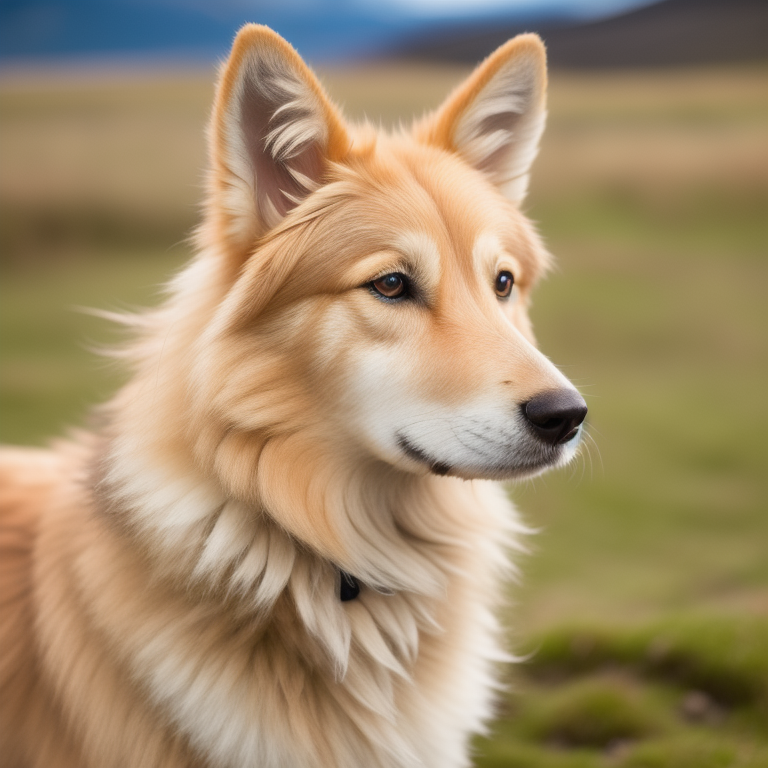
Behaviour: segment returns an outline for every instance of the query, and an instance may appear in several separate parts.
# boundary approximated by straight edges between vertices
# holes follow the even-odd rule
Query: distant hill
[[[617,16],[581,24],[549,22],[521,24],[465,24],[430,30],[428,34],[416,35],[391,49],[390,56],[433,61],[476,62],[513,35],[523,31],[537,31],[547,43],[550,66],[556,67],[598,68],[603,67],[651,67],[768,60],[768,2],[764,0],[663,0]]]

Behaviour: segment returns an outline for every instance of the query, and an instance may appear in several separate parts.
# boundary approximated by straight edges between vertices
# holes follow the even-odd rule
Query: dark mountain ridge
[[[663,0],[620,15],[581,24],[566,24],[546,20],[537,24],[467,24],[430,30],[429,34],[414,36],[396,47],[391,55],[418,60],[474,63],[518,32],[537,31],[547,43],[550,66],[557,67],[599,68],[604,67],[654,67],[768,60],[768,2],[764,0]]]

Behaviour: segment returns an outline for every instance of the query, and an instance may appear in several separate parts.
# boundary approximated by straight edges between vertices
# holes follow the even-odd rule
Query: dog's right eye
[[[384,276],[373,281],[369,284],[372,290],[383,297],[389,299],[397,299],[404,298],[409,295],[409,282],[407,277],[401,273],[391,273]]]

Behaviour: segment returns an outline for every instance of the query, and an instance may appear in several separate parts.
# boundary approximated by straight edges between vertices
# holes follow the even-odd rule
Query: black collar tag
[[[344,571],[340,569],[340,586],[339,597],[342,602],[350,601],[358,597],[360,590],[360,585],[356,578]]]

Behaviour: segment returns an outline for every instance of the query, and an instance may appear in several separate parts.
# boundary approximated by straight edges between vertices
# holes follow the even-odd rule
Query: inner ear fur
[[[419,140],[457,153],[471,165],[483,173],[512,201],[518,203],[524,199],[527,190],[529,169],[537,153],[538,145],[546,121],[546,95],[547,79],[545,46],[536,34],[523,34],[510,40],[495,51],[453,92],[436,112],[416,125],[415,134]]]
[[[316,77],[293,48],[283,39],[266,26],[247,24],[238,32],[229,58],[223,68],[218,84],[209,136],[213,214],[218,220],[215,227],[237,251],[247,250],[257,238],[281,222],[286,214],[322,183],[327,163],[340,160],[348,151],[350,140],[342,118],[328,98]]]

